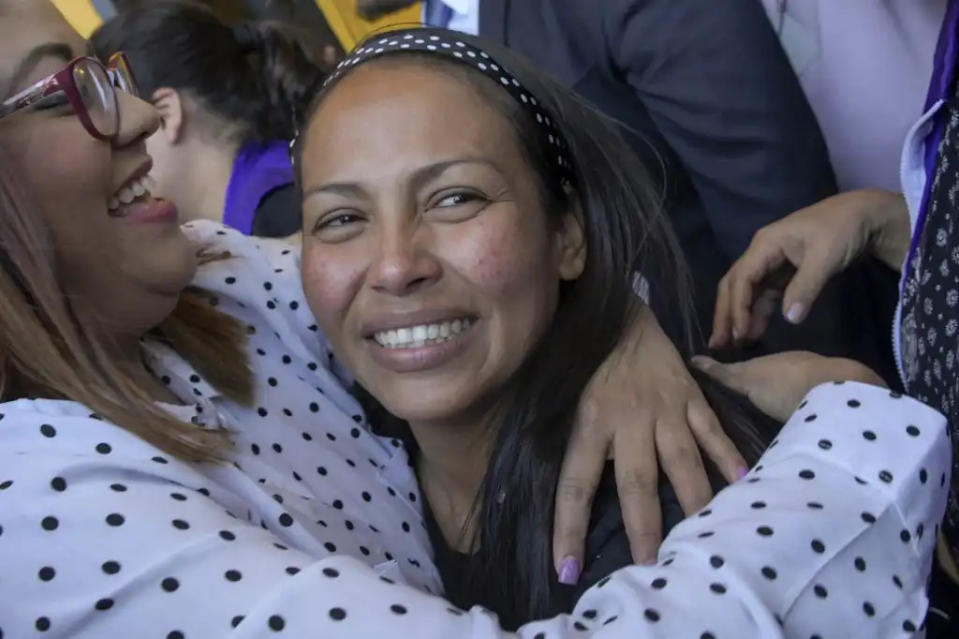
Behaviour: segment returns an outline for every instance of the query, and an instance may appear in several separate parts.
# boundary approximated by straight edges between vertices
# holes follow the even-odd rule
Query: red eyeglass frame
[[[80,56],[70,61],[64,68],[37,82],[0,104],[0,119],[7,117],[59,92],[64,92],[75,113],[89,134],[98,140],[113,141],[119,133],[119,105],[116,93],[118,89],[135,97],[139,95],[135,78],[127,58],[121,51],[111,55],[106,66],[96,58],[88,56]],[[112,101],[112,106],[116,121],[113,132],[102,132],[94,123],[76,85],[75,68],[82,63],[95,65],[103,71],[111,92],[107,99]]]

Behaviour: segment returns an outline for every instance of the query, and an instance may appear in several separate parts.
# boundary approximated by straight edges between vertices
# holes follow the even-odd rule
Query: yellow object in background
[[[328,23],[345,51],[349,52],[362,40],[371,33],[394,27],[408,26],[412,24],[420,24],[422,20],[422,2],[417,2],[410,7],[388,15],[374,22],[366,21],[359,17],[356,11],[356,0],[316,0]]]
[[[71,25],[86,39],[92,34],[94,30],[102,24],[102,20],[92,4],[91,0],[52,0],[54,4],[66,18]]]

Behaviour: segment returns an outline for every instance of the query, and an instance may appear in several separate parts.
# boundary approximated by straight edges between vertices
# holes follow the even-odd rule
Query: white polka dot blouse
[[[178,355],[157,342],[143,342],[147,364],[184,404],[168,409],[201,425],[231,429],[236,445],[232,465],[185,464],[70,401],[24,399],[0,404],[0,639],[128,637],[166,639],[345,637],[487,638],[516,636],[501,630],[495,616],[482,609],[458,610],[445,602],[425,530],[415,478],[399,443],[372,435],[304,301],[299,279],[298,249],[281,241],[250,238],[211,223],[195,223],[186,230],[196,242],[234,257],[204,265],[193,283],[214,293],[217,307],[246,323],[257,388],[253,407],[242,407],[221,396]],[[676,527],[662,545],[656,565],[623,567],[587,591],[571,614],[527,624],[517,632],[523,638],[600,637],[652,638],[903,637],[917,632],[926,611],[925,585],[945,500],[950,455],[944,417],[920,403],[865,384],[848,383],[814,388],[756,467],[742,481],[719,493],[707,508]]]

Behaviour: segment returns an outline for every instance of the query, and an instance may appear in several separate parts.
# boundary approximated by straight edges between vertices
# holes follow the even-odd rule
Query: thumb
[[[691,360],[692,365],[725,386],[735,391],[745,394],[747,390],[738,364],[724,364],[717,361],[710,357],[702,355],[696,355]]]

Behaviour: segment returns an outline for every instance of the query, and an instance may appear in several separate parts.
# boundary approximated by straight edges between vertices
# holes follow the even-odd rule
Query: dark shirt
[[[577,586],[564,589],[561,609],[571,611],[579,598],[586,590],[617,569],[633,563],[616,486],[613,462],[608,461],[595,496],[585,546],[585,564]],[[753,465],[782,426],[762,413],[746,397],[730,391],[713,379],[698,371],[689,369],[710,405],[724,423],[726,432],[749,465]],[[448,545],[431,512],[428,499],[424,499],[424,514],[434,554],[434,562],[443,580],[446,599],[466,610],[481,601],[482,593],[474,592],[467,581],[475,558],[455,551]],[[665,475],[660,472],[658,489],[662,513],[662,528],[664,536],[685,517],[675,492]],[[713,491],[718,492],[726,483],[713,465],[706,463],[706,472]],[[414,439],[406,438],[406,446],[414,457],[417,449]]]
[[[285,141],[275,141],[264,144],[246,144],[237,154],[227,191],[223,219],[225,224],[245,234],[269,237],[286,237],[298,231],[301,226],[301,205],[295,189],[293,168],[289,155],[289,143]]]
[[[568,598],[567,611],[571,611],[575,602],[589,588],[614,571],[632,563],[631,551],[622,516],[612,463],[604,471],[594,502],[590,524],[585,546],[585,566],[577,585],[564,590]],[[468,609],[479,602],[467,583],[474,557],[457,551],[451,548],[444,537],[431,511],[428,500],[424,500],[424,512],[427,528],[434,551],[434,562],[443,580],[445,591],[444,596],[452,603],[464,609]],[[661,476],[659,490],[662,510],[664,535],[685,517],[675,493],[665,477]]]

